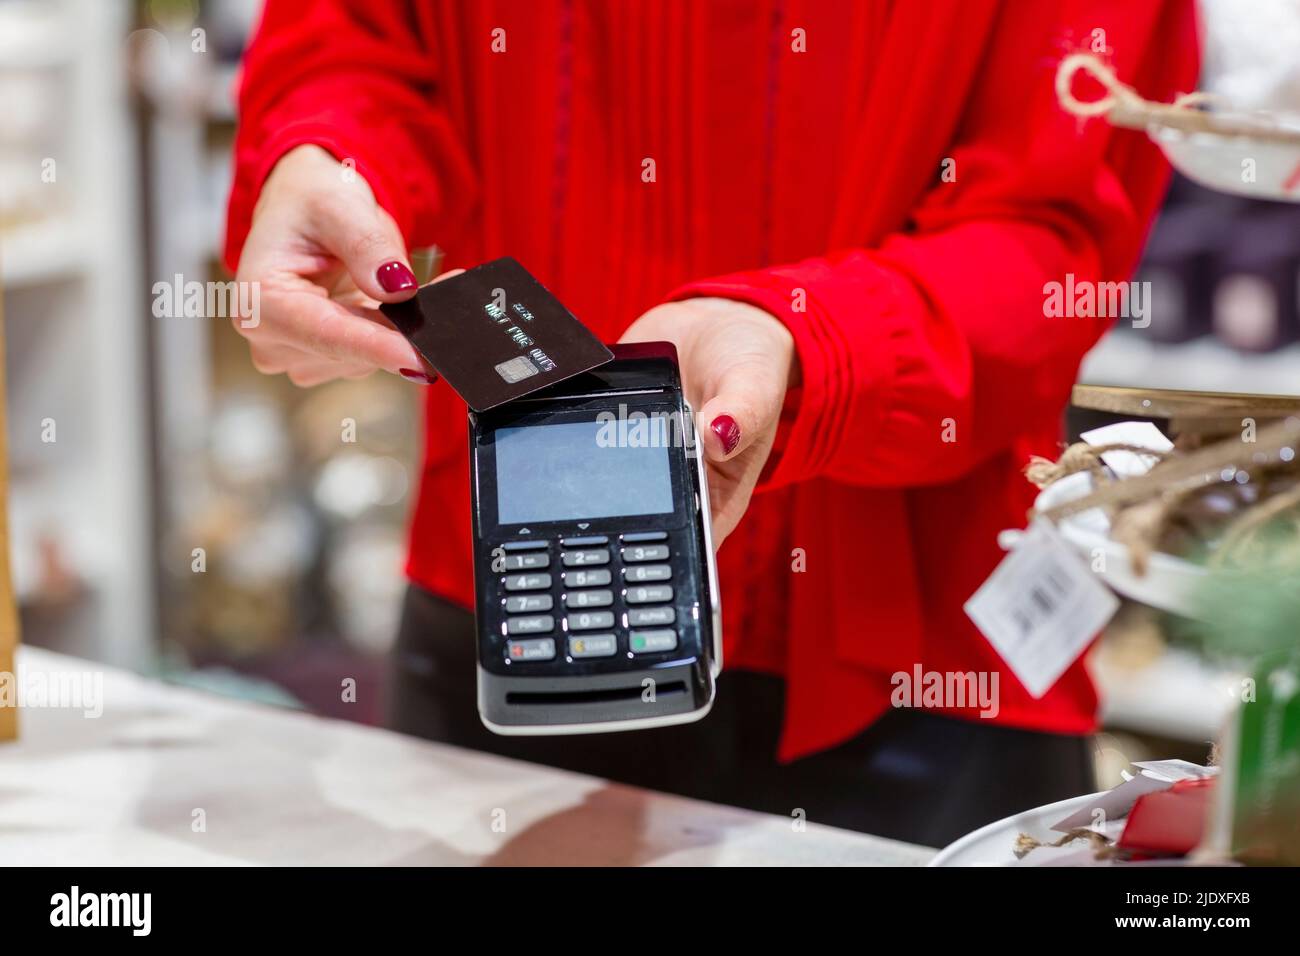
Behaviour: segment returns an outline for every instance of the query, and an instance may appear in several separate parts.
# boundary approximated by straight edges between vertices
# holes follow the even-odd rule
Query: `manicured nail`
[[[737,446],[741,437],[740,427],[732,416],[723,414],[714,419],[710,427],[722,443],[725,453],[730,454]]]
[[[422,371],[404,368],[398,370],[400,375],[406,379],[415,383],[428,385],[433,384],[437,379]]]
[[[393,293],[409,290],[417,287],[417,281],[411,270],[404,264],[397,260],[391,260],[382,264],[376,271],[377,281],[386,292]]]

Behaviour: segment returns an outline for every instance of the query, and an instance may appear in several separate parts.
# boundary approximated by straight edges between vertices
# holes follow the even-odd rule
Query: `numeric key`
[[[626,545],[622,550],[622,556],[625,563],[637,563],[667,560],[670,552],[667,544]]]
[[[576,588],[591,587],[601,587],[609,585],[612,579],[610,570],[603,568],[596,569],[567,571],[562,574],[564,584],[568,587]]]
[[[671,585],[663,584],[647,585],[629,586],[626,591],[626,600],[628,604],[642,604],[668,602],[673,599],[673,589]]]
[[[569,630],[574,631],[582,630],[605,629],[613,627],[614,623],[614,614],[610,611],[592,611],[594,612],[571,613],[567,614],[567,622]]]
[[[607,548],[598,548],[573,551],[565,551],[562,555],[562,562],[565,567],[574,567],[609,564],[611,554]]]
[[[564,596],[565,606],[569,608],[598,608],[610,606],[613,602],[613,593],[609,590],[568,591]]]
[[[522,594],[510,596],[505,599],[505,608],[508,613],[515,613],[545,612],[552,609],[553,600],[550,594]]]
[[[512,592],[521,591],[541,590],[549,588],[551,584],[551,575],[547,573],[526,573],[524,574],[512,575],[505,577],[505,589]]]
[[[671,565],[635,565],[623,568],[623,574],[626,581],[630,583],[653,582],[668,581],[671,577]]]

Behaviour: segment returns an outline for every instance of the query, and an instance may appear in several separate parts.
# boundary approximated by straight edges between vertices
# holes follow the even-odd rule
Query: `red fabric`
[[[1166,181],[1167,167],[1142,135],[1063,115],[1053,99],[1054,66],[1066,52],[1103,43],[1122,79],[1157,100],[1194,88],[1197,56],[1191,2],[713,0],[709,2],[271,0],[245,61],[226,257],[235,265],[262,179],[286,148],[312,142],[355,162],[413,246],[437,242],[455,267],[510,253],[518,258],[609,342],[643,311],[666,298],[703,294],[733,297],[767,308],[793,331],[804,385],[789,401],[779,452],[743,523],[721,549],[727,664],[784,675],[789,690],[781,756],[787,759],[834,745],[866,727],[886,708],[894,671],[999,670],[1001,662],[963,614],[962,605],[999,559],[996,532],[1023,524],[1032,491],[1018,472],[1031,452],[1052,453],[1079,359],[1105,329],[1099,320],[1043,318],[1044,282],[1127,279]],[[427,454],[412,532],[409,571],[415,581],[466,606],[472,605],[464,406],[442,383],[427,393]],[[1002,669],[1000,723],[1076,734],[1094,728],[1095,692],[1079,663],[1041,701],[1034,700]],[[945,158],[955,161],[956,182],[942,181]],[[941,441],[945,419],[955,422],[956,442]]]

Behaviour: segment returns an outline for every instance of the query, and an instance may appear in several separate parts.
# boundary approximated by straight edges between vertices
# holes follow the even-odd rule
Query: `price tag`
[[[1124,444],[1160,452],[1173,451],[1174,444],[1152,423],[1129,421],[1119,422],[1081,433],[1080,437],[1090,445],[1097,447],[1113,444]],[[1158,456],[1116,449],[1101,454],[1101,459],[1120,478],[1136,477],[1145,474],[1160,460]]]
[[[1084,651],[1119,608],[1117,597],[1095,577],[1087,564],[1067,544],[1048,520],[1037,519],[974,595],[964,605],[967,614],[1034,698],[1041,698]]]

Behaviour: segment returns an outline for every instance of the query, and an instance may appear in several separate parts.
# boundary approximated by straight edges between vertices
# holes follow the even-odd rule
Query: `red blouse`
[[[1033,492],[1019,472],[1030,453],[1052,453],[1079,360],[1105,330],[1104,320],[1043,317],[1046,281],[1127,279],[1167,180],[1166,164],[1142,135],[1074,119],[1055,105],[1054,66],[1067,51],[1104,45],[1121,78],[1157,100],[1194,87],[1198,60],[1191,2],[932,0],[663,0],[651,4],[597,0],[270,0],[245,60],[226,257],[235,266],[261,182],[282,153],[308,142],[354,161],[413,246],[439,244],[454,267],[515,255],[608,342],[646,309],[669,298],[703,294],[737,298],[768,309],[793,331],[805,384],[790,399],[774,459],[745,519],[721,549],[726,665],[783,675],[788,689],[781,757],[790,759],[845,741],[888,708],[893,672],[1001,670],[999,723],[1076,734],[1095,727],[1096,694],[1079,662],[1040,700],[1032,700],[965,616],[962,605],[998,561],[997,531],[1023,525]],[[465,407],[442,383],[428,389],[425,464],[412,528],[409,573],[416,583],[468,607],[472,605]]]

